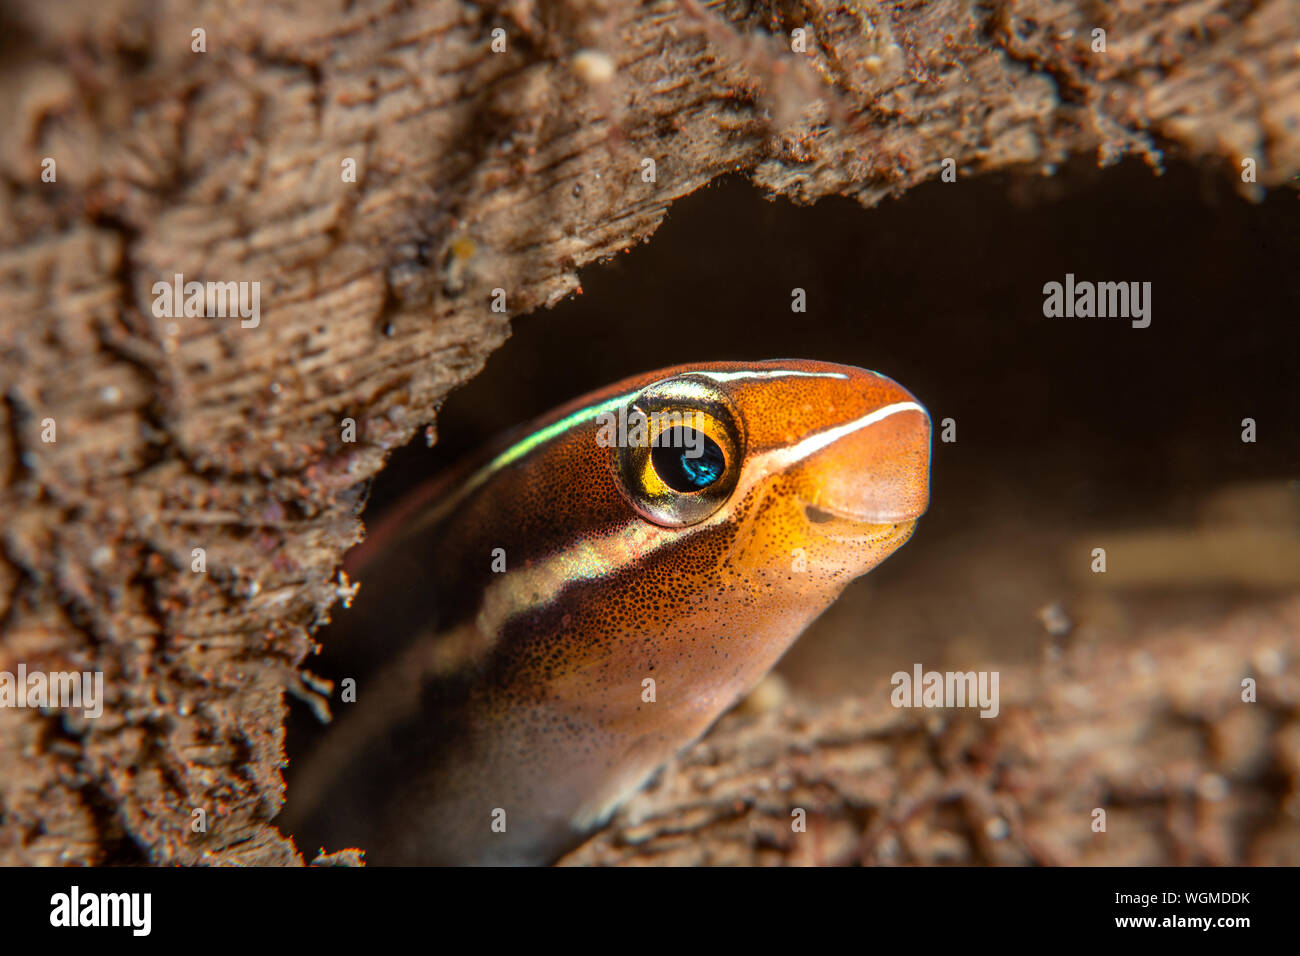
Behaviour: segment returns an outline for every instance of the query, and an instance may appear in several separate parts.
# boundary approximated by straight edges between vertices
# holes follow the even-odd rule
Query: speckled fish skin
[[[601,823],[661,766],[754,686],[848,582],[873,568],[907,540],[929,501],[930,418],[902,386],[877,373],[822,361],[688,364],[639,375],[584,397],[511,434],[443,479],[415,492],[370,537],[351,562],[362,589],[352,609],[336,611],[336,625],[324,637],[338,675],[361,674],[356,704],[335,704],[338,721],[290,784],[288,826],[303,848],[363,846],[368,862],[383,864],[541,864],[551,862]],[[735,486],[711,515],[680,528],[651,521],[636,506],[642,499],[619,468],[619,451],[599,443],[600,413],[636,402],[666,381],[668,392],[705,393],[711,416],[735,428],[725,467]],[[654,702],[642,699],[647,677],[654,680]],[[492,570],[498,547],[504,553],[505,573]]]

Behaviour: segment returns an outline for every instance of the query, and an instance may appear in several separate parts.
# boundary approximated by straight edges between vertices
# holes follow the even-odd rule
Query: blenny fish
[[[290,781],[285,827],[303,846],[361,847],[372,864],[550,864],[601,824],[666,762],[752,689],[849,581],[869,571],[909,539],[929,500],[930,426],[928,412],[906,389],[878,373],[817,360],[685,364],[629,378],[559,408],[410,494],[352,555],[348,565],[361,586],[356,600],[321,637],[335,675],[355,677],[356,703],[337,703],[339,718]]]

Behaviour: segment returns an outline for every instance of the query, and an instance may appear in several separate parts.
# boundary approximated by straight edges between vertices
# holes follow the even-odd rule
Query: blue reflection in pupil
[[[720,448],[714,442],[707,440],[702,456],[698,458],[691,458],[686,451],[681,452],[681,467],[689,481],[698,488],[704,488],[717,481],[723,471],[724,463]]]
[[[654,469],[668,487],[679,492],[694,492],[708,488],[720,480],[726,469],[726,461],[721,447],[704,433],[680,427],[660,433],[651,452]]]

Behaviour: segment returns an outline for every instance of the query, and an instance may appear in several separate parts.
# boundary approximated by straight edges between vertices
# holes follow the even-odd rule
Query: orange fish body
[[[848,582],[870,570],[907,540],[928,503],[931,425],[925,408],[891,379],[857,368],[807,360],[685,365],[636,376],[570,403],[508,437],[411,499],[359,549],[360,596],[324,639],[340,676],[358,676],[356,704],[341,704],[341,718],[290,785],[290,827],[304,845],[363,846],[371,863],[534,864],[550,862],[600,824],[678,750],[693,741],[760,680]]]

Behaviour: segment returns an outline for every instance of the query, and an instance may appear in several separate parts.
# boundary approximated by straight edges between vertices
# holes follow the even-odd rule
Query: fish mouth
[[[804,514],[811,525],[827,525],[837,521],[869,526],[890,526],[916,522],[928,509],[931,450],[930,416],[917,403],[900,403],[899,410],[865,427],[846,434],[826,446],[808,463],[811,488],[805,486]]]
[[[875,511],[869,514],[847,513],[838,510],[832,511],[821,505],[804,503],[804,514],[811,533],[823,541],[844,546],[886,548],[892,551],[911,538],[919,522],[920,514],[883,514]]]
[[[887,511],[875,510],[867,512],[858,512],[848,509],[836,508],[825,503],[814,504],[805,502],[804,513],[807,520],[813,525],[824,524],[838,520],[855,524],[875,526],[913,524],[925,513],[927,507]]]

